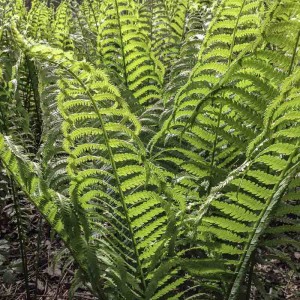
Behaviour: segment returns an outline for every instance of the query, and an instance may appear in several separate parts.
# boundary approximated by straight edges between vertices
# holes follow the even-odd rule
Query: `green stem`
[[[242,4],[238,15],[236,21],[232,36],[232,41],[230,49],[229,59],[228,61],[228,65],[229,67],[232,61],[233,50],[234,48],[236,36],[237,31],[238,27],[238,24],[241,17],[242,12],[246,2],[246,0],[244,0]]]
[[[190,4],[190,0],[187,1],[187,6],[185,7],[186,11],[185,9],[185,14],[183,28],[181,37],[180,41],[181,39],[181,42],[184,42],[185,38],[186,31],[188,19],[188,16]]]
[[[27,300],[31,299],[30,298],[29,280],[28,271],[27,256],[25,247],[24,242],[24,238],[21,221],[21,214],[16,192],[14,183],[12,179],[10,177],[10,182],[12,195],[14,206],[16,214],[17,225],[19,242],[22,261],[23,271],[24,272],[25,286],[27,298]]]
[[[37,127],[36,135],[35,140],[36,138],[36,151],[38,150],[38,146],[40,142],[42,131],[42,119],[40,106],[41,100],[40,102],[40,97],[38,85],[38,78],[36,68],[33,61],[29,60],[27,56],[26,58],[25,58],[29,73],[29,78],[32,89],[34,101],[35,111],[35,113],[37,120],[36,128]]]
[[[43,222],[41,221],[43,221],[41,216],[39,216],[38,229],[37,246],[36,260],[35,271],[35,288],[34,299],[36,300],[37,298],[38,282],[39,270],[40,256],[41,240],[42,232],[43,226],[42,228]]]
[[[212,157],[210,167],[210,175],[209,180],[208,195],[210,192],[212,183],[213,175],[213,169],[215,161],[216,152],[217,148],[218,134],[218,129],[220,128],[220,124],[223,106],[221,103],[218,115],[217,126],[215,133],[214,141],[213,146]],[[246,0],[244,0],[242,4],[238,15],[236,21],[234,29],[232,35],[232,39],[228,61],[228,67],[230,67],[232,61],[233,51],[235,43],[237,30],[238,28],[238,24],[241,17],[244,6],[245,6]]]
[[[288,75],[290,75],[292,72],[296,58],[298,51],[297,51],[300,39],[300,31],[299,29],[298,34],[296,40],[296,41],[292,57],[290,66],[288,71]]]
[[[199,210],[199,215],[196,217],[194,225],[194,235],[192,236],[196,237],[197,231],[197,229],[203,218],[206,214],[212,202],[222,196],[220,192],[224,187],[228,186],[229,183],[236,178],[248,168],[248,166],[253,162],[249,161],[245,161],[243,164],[236,169],[231,172],[225,180],[218,184],[218,186],[214,187],[211,189],[211,193],[207,196],[205,201],[201,206]]]
[[[255,262],[255,252],[253,252],[252,255],[250,264],[250,268],[248,276],[249,276],[248,279],[247,285],[246,300],[250,300],[251,292],[252,283],[254,270]]]
[[[90,1],[92,0],[88,0],[89,6],[92,12],[92,13],[94,20],[97,30],[97,35],[99,32],[99,28],[95,12],[93,6],[93,2]]]
[[[207,195],[208,193],[209,195],[211,190],[213,177],[214,174],[213,169],[215,161],[215,157],[216,153],[218,138],[218,130],[220,127],[221,116],[223,107],[223,105],[220,105],[220,107],[218,115],[217,125],[215,133],[214,141],[213,146],[212,157],[210,165],[210,170],[209,183]]]
[[[128,77],[126,64],[125,55],[124,44],[123,40],[122,29],[120,15],[118,1],[116,0],[114,0],[117,14],[117,18],[119,30],[120,39],[121,45],[122,57],[124,72],[124,78],[126,87],[128,87]]]

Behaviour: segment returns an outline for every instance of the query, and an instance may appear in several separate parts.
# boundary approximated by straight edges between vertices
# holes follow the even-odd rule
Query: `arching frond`
[[[165,1],[145,0],[63,1],[52,6],[44,1],[34,0],[30,8],[21,1],[0,1],[0,177],[0,196],[4,194],[3,181],[12,180],[59,234],[73,255],[92,290],[98,299],[246,299],[249,295],[256,257],[261,258],[264,249],[275,257],[284,258],[282,245],[299,248],[299,173],[300,72],[299,67],[300,23],[300,4],[292,0],[221,0],[213,1],[187,0]]]

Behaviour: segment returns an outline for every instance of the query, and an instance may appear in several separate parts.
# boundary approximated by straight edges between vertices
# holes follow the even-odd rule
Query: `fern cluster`
[[[300,111],[300,4],[293,0],[186,0],[168,1],[144,0],[62,1],[57,7],[40,0],[34,0],[29,10],[21,1],[2,1],[0,10],[0,159],[4,169],[60,236],[78,263],[82,280],[89,285],[99,299],[241,299],[248,296],[257,249],[266,248],[280,257],[280,245],[289,245],[298,249],[300,245],[295,233],[299,233]]]

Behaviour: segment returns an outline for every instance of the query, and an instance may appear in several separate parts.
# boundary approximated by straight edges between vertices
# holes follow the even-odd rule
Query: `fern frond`
[[[80,224],[69,200],[58,193],[48,188],[46,183],[40,177],[40,171],[37,165],[29,160],[22,152],[22,150],[17,146],[7,137],[0,135],[0,153],[1,161],[10,175],[26,195],[39,210],[52,227],[61,237],[70,248],[71,251],[77,261],[89,278],[93,286],[98,293],[100,298],[102,298],[102,292],[100,287],[99,289],[100,272],[94,250],[81,236]],[[83,253],[89,254],[86,257]]]
[[[116,71],[117,74],[122,74],[122,79],[126,87],[133,92],[134,97],[143,105],[155,104],[161,97],[161,86],[163,79],[163,71],[148,46],[146,38],[139,32],[136,6],[133,1],[108,1],[103,4],[101,21],[98,34],[98,51],[103,64]]]
[[[157,189],[160,185],[159,179],[148,175],[148,164],[144,162],[145,152],[142,144],[137,135],[140,129],[139,123],[135,116],[129,112],[117,89],[109,83],[109,79],[103,71],[94,68],[87,63],[74,61],[64,55],[62,51],[45,46],[39,45],[28,46],[16,32],[17,37],[23,47],[27,47],[28,54],[38,59],[50,61],[57,65],[66,78],[59,80],[60,93],[57,98],[59,111],[63,118],[62,131],[64,138],[63,146],[68,155],[67,166],[70,182],[69,196],[81,221],[86,239],[90,240],[98,245],[97,249],[99,257],[103,255],[102,251],[104,246],[100,240],[92,238],[94,222],[106,231],[106,223],[110,224],[109,234],[115,237],[108,243],[115,242],[111,246],[119,260],[130,263],[135,262],[134,270],[126,268],[132,278],[140,278],[141,282],[126,282],[128,290],[135,294],[143,293],[147,283],[144,273],[149,267],[149,262],[155,254],[155,243],[164,236],[168,219],[163,199],[155,192],[150,193],[146,190],[140,195],[141,189]],[[125,247],[121,241],[123,234],[127,237],[130,247]],[[90,222],[96,216],[95,212],[100,210],[107,218],[96,217],[95,221]],[[116,266],[109,272],[109,276],[116,272],[121,272]],[[101,189],[104,195],[99,198],[96,193]],[[87,222],[83,214],[91,216]],[[81,113],[76,112],[79,104],[81,108]],[[157,199],[150,206],[150,199]],[[78,105],[72,105],[75,99]]]
[[[48,8],[44,3],[38,0],[34,0],[36,1],[32,1],[31,8],[28,14],[27,21],[29,25],[28,32],[29,36],[30,36],[36,40],[49,40],[51,36],[51,30],[49,30],[51,26],[51,22],[53,17],[53,13],[52,9]]]
[[[73,51],[74,46],[73,43],[72,39],[70,37],[71,12],[70,5],[69,1],[62,1],[56,10],[55,15],[55,19],[53,23],[52,35],[51,40],[51,44],[55,47],[60,48],[66,51]]]

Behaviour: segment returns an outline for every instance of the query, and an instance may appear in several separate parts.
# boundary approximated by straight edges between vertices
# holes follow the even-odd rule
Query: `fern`
[[[239,299],[245,297],[245,284],[250,285],[258,249],[263,248],[276,257],[286,259],[279,246],[287,244],[299,249],[299,242],[295,235],[298,231],[299,207],[299,82],[300,5],[291,0],[273,1],[251,0],[190,1],[149,0],[63,1],[56,7],[46,5],[43,1],[35,0],[28,12],[21,2],[8,1],[0,9],[0,131],[0,159],[5,171],[59,234],[72,254],[98,299]]]
[[[99,52],[104,64],[114,69],[117,73],[120,72],[124,83],[133,93],[134,97],[142,104],[153,104],[160,98],[160,87],[162,83],[163,71],[157,60],[148,47],[147,41],[142,34],[139,33],[136,15],[136,9],[134,1],[108,1],[103,3],[103,9],[101,19],[103,19],[99,27],[98,44]],[[114,46],[117,42],[118,47]]]

